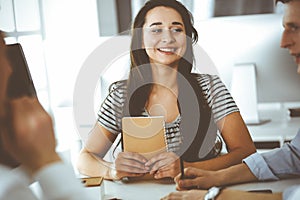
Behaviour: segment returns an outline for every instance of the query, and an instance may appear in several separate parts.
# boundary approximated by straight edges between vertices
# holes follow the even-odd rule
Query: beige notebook
[[[167,150],[164,125],[164,118],[161,116],[157,116],[153,117],[126,117],[122,118],[123,140],[123,147],[124,151],[131,152],[136,152],[141,154],[148,159],[159,153],[164,152]]]

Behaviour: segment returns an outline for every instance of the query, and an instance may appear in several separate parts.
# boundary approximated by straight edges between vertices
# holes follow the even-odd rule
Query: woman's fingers
[[[170,165],[180,158],[174,153],[172,152],[166,152],[164,153],[158,154],[158,155],[153,157],[146,163],[145,164],[146,166],[151,167],[151,172],[154,172],[158,170],[163,167]]]
[[[138,153],[130,152],[120,152],[119,155],[120,156],[125,159],[129,159],[139,161],[137,162],[144,163],[144,164],[148,161],[145,157]]]
[[[120,153],[119,153],[115,163],[116,170],[131,173],[145,173],[149,172],[149,167],[147,167],[146,168],[145,163],[148,160],[141,155],[136,153],[128,152],[122,152]]]

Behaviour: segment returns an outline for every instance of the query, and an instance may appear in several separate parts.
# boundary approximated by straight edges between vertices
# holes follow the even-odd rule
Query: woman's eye
[[[162,29],[152,29],[151,32],[154,33],[161,33],[162,31]]]
[[[170,31],[170,33],[179,33],[183,32],[183,29],[181,28],[172,28],[168,30],[164,30],[163,28],[152,28],[154,29],[150,29],[151,33],[155,34],[159,34],[165,31]]]
[[[173,33],[179,33],[183,31],[183,29],[179,28],[175,28],[171,30]]]

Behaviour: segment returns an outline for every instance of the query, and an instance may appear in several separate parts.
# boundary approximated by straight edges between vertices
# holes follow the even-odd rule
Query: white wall
[[[97,46],[100,42],[98,27],[96,0],[43,0],[45,27],[45,39],[44,43],[46,62],[50,88],[50,101],[55,121],[55,127],[58,144],[58,151],[63,151],[72,147],[74,147],[74,141],[79,138],[74,124],[72,107],[73,101],[73,93],[75,81],[82,64],[87,57]]]

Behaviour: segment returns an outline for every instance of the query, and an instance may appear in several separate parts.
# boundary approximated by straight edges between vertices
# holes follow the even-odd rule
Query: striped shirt
[[[217,75],[200,74],[196,74],[195,77],[199,85],[202,89],[206,100],[212,111],[212,118],[211,123],[209,127],[208,132],[203,142],[203,145],[198,153],[200,158],[209,153],[215,145],[215,142],[217,138],[217,131],[216,122],[231,113],[239,111],[231,95],[223,83]],[[100,109],[98,113],[98,122],[109,131],[114,134],[118,134],[122,132],[121,126],[121,122],[124,102],[125,102],[127,91],[127,82],[123,80],[113,83],[110,88],[110,92],[102,104]],[[176,152],[179,148],[183,138],[179,130],[181,117],[180,115],[172,122],[165,124],[165,128],[166,136],[168,147],[168,151]],[[145,112],[141,116],[149,116],[145,108]]]

